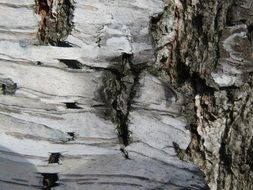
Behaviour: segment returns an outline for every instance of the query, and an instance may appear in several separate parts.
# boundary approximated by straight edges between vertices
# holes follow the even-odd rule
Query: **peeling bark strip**
[[[41,44],[49,44],[57,46],[62,44],[63,42],[71,32],[71,31],[73,27],[73,21],[72,23],[74,7],[73,2],[72,0],[35,0],[36,4],[36,13],[40,15],[41,19],[38,31],[38,38]]]

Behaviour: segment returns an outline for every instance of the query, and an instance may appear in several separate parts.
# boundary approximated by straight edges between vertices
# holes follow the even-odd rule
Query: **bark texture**
[[[154,63],[156,59],[154,45],[151,32],[151,19],[161,14],[164,9],[164,2],[160,0],[111,1],[107,0],[36,0],[0,0],[0,6],[1,24],[0,29],[0,80],[2,93],[0,99],[0,190],[50,189],[61,190],[66,189],[91,190],[175,189],[206,189],[206,184],[203,174],[195,165],[180,160],[175,151],[175,147],[187,148],[191,140],[190,131],[186,129],[186,119],[181,115],[183,99],[168,84],[166,80],[155,75]]]
[[[158,52],[158,56],[157,67],[165,68],[169,74],[170,83],[174,85],[177,90],[184,93],[186,102],[185,101],[186,108],[184,114],[187,118],[192,132],[192,141],[186,152],[179,150],[181,158],[192,161],[200,167],[205,172],[208,183],[211,189],[253,189],[252,176],[252,139],[253,133],[252,122],[253,104],[252,93],[253,50],[252,45],[252,25],[253,21],[252,16],[253,0],[237,1],[210,1],[200,0],[198,1],[167,1],[167,11],[159,19],[155,21],[155,37],[158,47],[161,47]],[[172,40],[168,44],[168,40],[159,41],[164,35],[173,36]],[[174,21],[174,25],[169,24],[168,20]]]
[[[116,0],[23,0],[0,0],[0,82],[1,86],[0,107],[0,190],[54,189],[58,190],[81,189],[106,189],[110,190],[149,189],[176,189],[249,190],[253,189],[253,130],[252,126],[253,114],[253,49],[252,45],[253,37],[253,0],[217,0],[134,0],[130,1]]]

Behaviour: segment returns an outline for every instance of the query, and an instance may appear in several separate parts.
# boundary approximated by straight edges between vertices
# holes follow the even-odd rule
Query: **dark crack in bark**
[[[117,130],[119,139],[122,145],[127,146],[130,142],[130,132],[128,128],[128,118],[129,112],[131,108],[131,103],[133,98],[135,94],[136,87],[139,79],[139,75],[141,71],[135,68],[132,62],[133,54],[122,53],[122,57],[121,64],[115,66],[104,71],[103,80],[103,86],[100,90],[102,98],[109,108],[110,113],[106,113],[117,126]],[[126,158],[128,156],[125,154]]]

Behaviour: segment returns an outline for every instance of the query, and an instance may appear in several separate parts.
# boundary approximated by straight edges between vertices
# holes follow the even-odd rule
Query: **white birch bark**
[[[64,42],[69,44],[73,47],[62,47],[43,44],[38,42],[37,34],[41,17],[35,13],[35,0],[0,0],[0,81],[2,88],[0,100],[0,190],[50,189],[63,190],[106,189],[110,190],[117,189],[202,189],[205,185],[202,174],[194,165],[181,161],[177,156],[174,146],[186,149],[191,140],[190,132],[185,128],[187,124],[184,118],[180,116],[182,109],[182,98],[171,90],[162,80],[151,75],[145,69],[139,74],[135,93],[131,100],[126,99],[131,105],[127,112],[127,125],[131,136],[127,147],[118,139],[117,124],[109,119],[104,117],[102,113],[111,111],[103,100],[99,96],[99,91],[103,86],[104,71],[110,72],[111,66],[122,67],[121,55],[133,55],[131,64],[149,66],[155,63],[154,48],[150,31],[151,18],[161,14],[164,8],[164,2],[160,0],[135,0],[131,1],[119,0],[76,0],[74,4],[74,28]]]

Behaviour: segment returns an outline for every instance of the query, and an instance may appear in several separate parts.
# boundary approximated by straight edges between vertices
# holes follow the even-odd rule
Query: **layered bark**
[[[0,189],[4,190],[41,189],[204,189],[208,189],[204,177],[198,167],[205,173],[210,189],[252,189],[253,132],[252,125],[253,114],[252,53],[252,0],[239,1],[227,0],[222,1],[204,0],[153,0],[115,1],[99,0],[95,1],[71,0],[27,0],[21,2],[17,0],[1,0],[0,5],[0,12],[2,19],[0,34],[0,79],[1,87],[0,108]]]
[[[115,1],[99,0],[86,1],[80,0],[73,1],[63,0],[28,0],[24,1],[14,0],[1,0],[0,5],[0,12],[2,19],[0,34],[0,69],[2,92],[0,99],[0,157],[1,161],[0,184],[0,190],[45,189],[99,189],[146,189],[205,189],[206,185],[202,172],[194,165],[183,161],[178,158],[174,148],[179,146],[185,150],[191,141],[190,131],[185,128],[186,121],[182,114],[182,96],[171,89],[166,80],[155,75],[155,50],[150,29],[152,17],[156,17],[163,12],[165,2],[158,0]]]
[[[162,46],[158,52],[158,58],[157,67],[164,67],[170,75],[169,79],[176,89],[185,94],[186,105],[185,114],[188,120],[193,136],[191,144],[185,153],[179,149],[178,152],[183,159],[190,160],[197,164],[205,172],[207,180],[211,189],[252,189],[252,123],[252,71],[253,67],[252,46],[252,1],[207,1],[202,0],[198,1],[175,1],[175,3],[168,1],[167,13],[162,15],[154,24],[157,26],[154,33],[158,46]],[[167,40],[159,41],[163,35],[174,36],[170,42],[166,44]],[[176,21],[172,28],[168,20]]]

